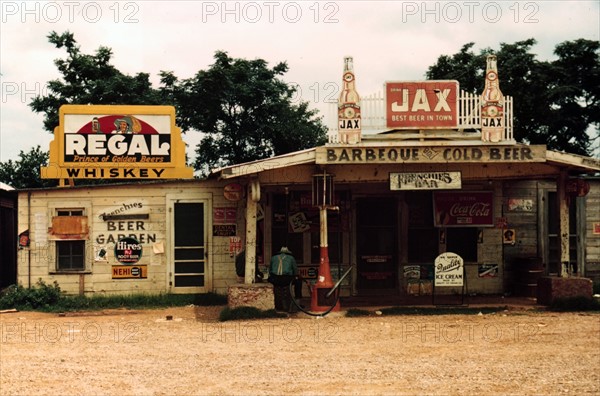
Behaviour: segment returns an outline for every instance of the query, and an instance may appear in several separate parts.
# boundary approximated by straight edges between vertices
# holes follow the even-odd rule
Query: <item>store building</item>
[[[48,282],[56,281],[69,293],[119,293],[142,292],[226,293],[230,286],[239,283],[234,266],[234,255],[245,248],[247,264],[245,283],[252,283],[255,256],[263,267],[282,245],[289,247],[298,262],[302,276],[320,282],[324,246],[333,280],[352,267],[341,288],[344,296],[432,295],[435,284],[434,261],[443,252],[457,253],[464,262],[463,292],[474,294],[517,294],[534,296],[539,276],[573,277],[578,276],[598,277],[600,270],[600,180],[589,176],[600,172],[600,160],[548,150],[545,146],[517,144],[512,137],[512,99],[491,91],[498,88],[495,62],[489,64],[487,91],[481,97],[465,95],[454,81],[394,82],[386,84],[388,131],[372,135],[362,135],[360,97],[351,93],[354,77],[350,60],[344,70],[345,88],[339,106],[339,136],[324,146],[214,170],[206,180],[186,179],[188,173],[154,166],[161,157],[166,163],[178,157],[165,150],[166,137],[147,139],[149,153],[122,153],[90,152],[87,148],[109,147],[76,136],[55,138],[54,149],[69,155],[48,177],[72,177],[78,166],[90,177],[109,177],[113,171],[100,165],[89,171],[89,161],[118,158],[130,161],[134,167],[119,166],[114,177],[135,176],[134,183],[19,191],[19,233],[28,231],[31,243],[18,253],[18,281],[29,286],[40,278]],[[332,197],[326,208],[327,239],[323,247],[321,210],[314,205],[324,183]],[[144,121],[142,108],[129,110],[100,108],[97,113],[103,117],[134,114]],[[175,179],[141,183],[138,179],[153,173]],[[92,115],[88,108],[72,121],[80,125]],[[138,160],[143,157],[155,164],[148,168]]]
[[[16,283],[16,275],[17,271],[16,266],[17,230],[17,193],[12,187],[0,182],[0,289],[10,285]]]

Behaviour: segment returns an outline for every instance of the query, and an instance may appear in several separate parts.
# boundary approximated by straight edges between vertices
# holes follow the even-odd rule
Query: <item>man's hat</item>
[[[280,253],[292,254],[292,252],[285,246],[283,246],[280,251]]]

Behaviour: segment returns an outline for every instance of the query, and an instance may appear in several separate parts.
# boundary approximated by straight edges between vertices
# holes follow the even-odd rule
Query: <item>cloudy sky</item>
[[[0,161],[17,160],[20,151],[27,151],[39,143],[45,151],[53,135],[43,130],[42,115],[33,113],[27,105],[34,97],[47,91],[46,82],[60,77],[53,60],[66,55],[49,44],[46,36],[52,31],[73,31],[83,53],[93,53],[100,45],[113,48],[113,65],[126,74],[148,72],[156,85],[160,70],[171,70],[180,78],[187,78],[212,64],[215,51],[224,50],[232,57],[266,59],[271,66],[285,60],[290,69],[283,79],[298,86],[298,99],[309,101],[325,115],[330,107],[327,103],[336,100],[345,55],[353,56],[359,94],[366,95],[381,91],[385,81],[422,80],[427,69],[440,55],[457,53],[464,43],[475,42],[475,52],[488,47],[499,49],[499,44],[534,38],[539,42],[533,49],[539,60],[552,60],[555,44],[580,38],[599,40],[600,8],[598,1],[270,1],[87,1],[26,2],[1,0],[0,51],[1,94],[0,113]],[[192,146],[198,142],[198,133],[184,138]]]

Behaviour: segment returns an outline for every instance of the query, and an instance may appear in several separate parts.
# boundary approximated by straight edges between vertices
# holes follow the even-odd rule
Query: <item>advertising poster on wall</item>
[[[175,124],[175,110],[173,106],[81,105],[62,105],[59,111],[59,125],[55,128],[54,139],[50,144],[50,152],[48,165],[41,168],[41,177],[59,179],[150,179],[193,178],[193,168],[186,166],[185,145],[181,137],[181,130]]]
[[[458,81],[444,80],[440,81],[396,82],[386,82],[385,86],[386,102],[386,115],[387,127],[397,129],[421,129],[452,128],[458,126],[458,97],[459,85]]]
[[[437,227],[462,227],[485,226],[494,226],[493,209],[493,192],[481,192],[461,191],[459,192],[434,192],[434,225]]]

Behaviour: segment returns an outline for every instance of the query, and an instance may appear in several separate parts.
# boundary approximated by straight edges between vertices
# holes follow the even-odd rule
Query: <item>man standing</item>
[[[298,270],[296,261],[291,252],[288,248],[284,246],[281,249],[279,254],[273,256],[270,261],[269,272],[269,282],[274,285],[274,295],[275,309],[281,311],[291,311],[295,308],[292,304],[289,285],[296,277]]]

